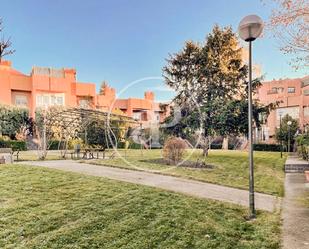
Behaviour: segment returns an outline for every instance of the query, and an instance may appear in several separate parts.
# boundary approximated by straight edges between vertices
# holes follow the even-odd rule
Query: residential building
[[[0,103],[5,104],[29,108],[30,115],[34,117],[36,108],[41,107],[45,107],[58,105],[59,106],[76,107],[98,109],[104,111],[117,111],[125,115],[147,123],[155,121],[163,121],[168,114],[168,109],[165,104],[156,103],[154,97],[154,92],[146,92],[144,99],[133,98],[123,99],[116,99],[116,90],[105,84],[100,94],[96,94],[96,87],[94,83],[90,83],[78,82],[76,76],[76,70],[67,68],[59,69],[40,67],[33,67],[29,76],[14,69],[10,61],[0,61],[0,83],[1,87],[0,96]]]
[[[274,140],[275,130],[279,127],[280,123],[280,115],[282,117],[288,114],[293,118],[298,120],[299,124],[301,130],[304,130],[309,123],[309,76],[305,76],[307,77],[292,79],[282,79],[263,82],[262,86],[258,90],[257,95],[254,97],[258,98],[261,103],[266,104],[273,103],[277,101],[280,103],[277,108],[271,112],[267,119],[267,123],[261,127],[260,132],[256,133],[258,140],[270,141]]]
[[[144,123],[149,123],[150,120],[153,123],[158,123],[163,121],[169,115],[170,111],[169,105],[164,103],[159,103],[155,102],[154,97],[154,93],[147,91],[144,95],[144,99],[135,98],[121,99],[116,99],[113,108],[121,110],[126,116],[132,117],[136,120],[139,120]]]

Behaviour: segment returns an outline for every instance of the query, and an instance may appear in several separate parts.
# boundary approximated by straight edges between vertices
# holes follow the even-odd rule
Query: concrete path
[[[285,163],[285,172],[288,173],[301,173],[305,171],[305,170],[309,170],[309,165],[308,161],[306,161],[301,158],[299,158],[299,156],[295,154],[293,154],[288,157]]]
[[[136,171],[88,164],[84,164],[69,160],[56,160],[54,161],[36,161],[24,162],[21,164],[26,164],[62,170],[65,171],[75,172],[94,176],[105,177],[116,180],[139,184],[150,186],[198,197],[217,200],[237,204],[248,207],[248,191],[212,184],[191,180],[184,179],[177,177],[162,175],[146,172]],[[256,193],[256,208],[272,212],[280,208],[280,198],[269,195],[258,193]]]
[[[285,180],[285,197],[283,201],[282,215],[283,219],[283,249],[309,249],[309,208],[307,207],[300,201],[301,199],[309,196],[309,183],[305,183],[305,175],[302,173],[287,173]]]

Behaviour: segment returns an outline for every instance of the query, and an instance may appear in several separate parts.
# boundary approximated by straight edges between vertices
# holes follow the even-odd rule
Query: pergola
[[[67,142],[70,137],[78,137],[79,132],[85,131],[89,124],[93,122],[102,122],[106,128],[106,133],[107,131],[110,141],[114,135],[113,131],[118,130],[124,130],[128,127],[135,127],[140,124],[132,118],[122,115],[109,112],[91,109],[79,108],[62,108],[46,109],[42,111],[46,113],[41,116],[41,127],[40,135],[42,139],[42,146],[45,150],[48,148],[47,141],[47,137],[52,137],[55,132],[51,129],[46,128],[57,127],[57,128],[61,134],[61,138],[59,144],[62,142],[68,143]]]

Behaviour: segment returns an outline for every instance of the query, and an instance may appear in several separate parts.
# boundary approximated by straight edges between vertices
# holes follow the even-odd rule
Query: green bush
[[[210,149],[222,149],[222,143],[218,144],[214,143],[212,143],[210,147]],[[234,149],[234,145],[229,143],[228,146],[228,150],[233,150]]]
[[[55,140],[51,140],[49,143],[49,150],[64,150],[66,145],[65,142],[66,141]],[[67,149],[72,150],[73,150],[76,144],[80,144],[82,148],[84,146],[83,141],[80,139],[72,139],[67,142]]]
[[[50,142],[49,140],[48,148],[49,150],[53,150],[64,149],[64,145],[65,146],[63,141],[55,140],[51,140]],[[60,147],[59,145],[60,142]]]
[[[262,144],[255,144],[253,145],[253,149],[256,151],[280,151],[281,149],[279,144],[264,144],[260,143]]]
[[[308,150],[309,146],[309,138],[308,134],[302,134],[304,135],[300,135],[296,138],[297,146],[297,151],[298,153],[303,159],[308,160],[308,156],[309,152]]]
[[[19,132],[22,127],[27,127],[29,124],[29,113],[27,109],[23,108],[16,107],[14,106],[0,105],[0,133],[3,135],[9,136],[12,140],[16,138],[16,134]]]
[[[141,147],[141,145],[132,141],[129,141],[128,145],[128,149],[140,149]],[[125,142],[118,142],[117,144],[117,148],[120,149],[124,149],[125,147]]]
[[[0,148],[12,148],[13,152],[14,151],[20,150],[18,151],[23,151],[27,150],[26,142],[24,141],[10,140],[6,141],[4,140],[0,140]]]
[[[212,143],[210,147],[210,149],[222,149],[222,144],[216,144]]]

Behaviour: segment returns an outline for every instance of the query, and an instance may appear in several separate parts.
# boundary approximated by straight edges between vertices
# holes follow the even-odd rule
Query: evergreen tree
[[[176,95],[174,101],[189,113],[189,116],[194,116],[196,122],[200,120],[200,127],[203,127],[204,142],[201,144],[205,155],[207,155],[209,142],[211,138],[216,134],[225,136],[231,134],[246,133],[248,124],[247,111],[248,106],[247,97],[247,84],[246,80],[248,71],[248,67],[242,62],[242,50],[239,45],[237,38],[230,27],[221,28],[216,25],[207,37],[204,44],[195,43],[191,41],[186,43],[182,51],[170,56],[167,60],[167,64],[163,69],[163,74],[166,84],[176,91]],[[260,125],[259,117],[261,113],[268,114],[273,105],[263,106],[256,101],[254,111],[254,116],[256,121],[256,125]],[[194,129],[189,129],[189,131],[196,132],[196,123],[186,115],[185,122],[180,121],[180,125],[175,126],[179,132],[179,127],[194,125]],[[252,83],[255,89],[261,84],[259,78]],[[195,118],[201,115],[198,120]]]

